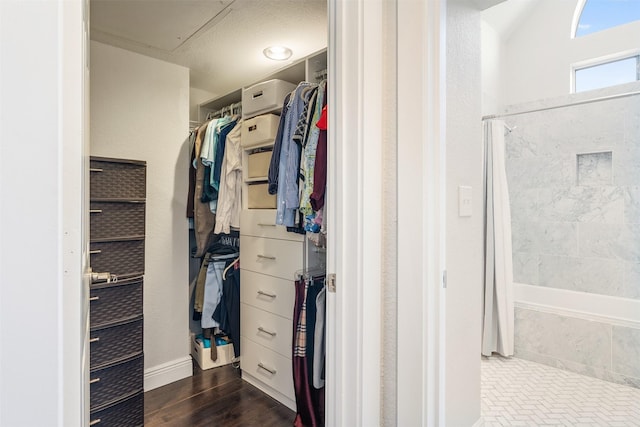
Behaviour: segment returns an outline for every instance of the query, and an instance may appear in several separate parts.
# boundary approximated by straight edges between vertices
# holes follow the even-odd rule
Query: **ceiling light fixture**
[[[278,60],[280,61],[289,59],[292,55],[292,51],[290,48],[283,46],[272,46],[264,49],[263,54],[268,58],[274,60]]]

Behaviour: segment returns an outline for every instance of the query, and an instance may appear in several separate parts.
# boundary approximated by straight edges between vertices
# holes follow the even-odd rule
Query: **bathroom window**
[[[636,0],[579,0],[574,18],[572,33],[572,37],[579,37],[632,22],[640,20],[640,1]]]
[[[636,53],[631,56],[620,57],[604,61],[599,61],[588,64],[574,65],[573,70],[574,92],[580,92],[632,82],[640,80],[640,53]]]

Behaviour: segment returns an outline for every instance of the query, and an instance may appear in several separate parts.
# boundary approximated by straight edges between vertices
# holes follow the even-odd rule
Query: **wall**
[[[486,115],[494,113],[500,110],[504,105],[505,90],[504,86],[505,70],[505,47],[500,33],[484,20],[481,21],[481,50],[482,106],[482,114]]]
[[[637,41],[640,37],[640,21],[574,39],[569,36],[577,0],[538,0],[536,6],[522,16],[513,17],[518,23],[511,34],[500,34],[504,43],[503,63],[495,63],[495,67],[504,68],[503,105],[508,105],[565,95],[570,91],[571,64],[582,61],[632,49],[639,49]],[[488,49],[483,49],[483,56],[490,50],[500,49],[496,44]],[[484,80],[485,90],[491,86]],[[486,113],[494,113],[499,110],[486,111]]]
[[[200,122],[198,105],[215,97],[215,94],[205,90],[197,88],[191,87],[189,89],[189,121]]]
[[[82,281],[86,247],[83,240],[83,204],[82,196],[84,155],[82,99],[84,94],[82,3],[77,1],[39,2],[2,1],[0,5],[0,367],[0,425],[16,427],[41,425],[79,427],[87,424],[88,400],[84,400],[84,360],[87,334],[85,313],[88,305],[86,291]]]
[[[552,311],[551,292],[541,308],[517,297],[522,304],[516,311],[516,356],[554,365],[609,380],[640,386],[640,318],[625,318],[621,310],[611,316],[598,314],[601,308],[571,309],[572,300],[597,297],[601,307],[633,299],[640,306],[640,95],[628,97],[538,112],[525,113],[505,118],[509,126],[515,129],[506,136],[507,174],[511,204],[514,274],[514,282],[559,290],[565,295]],[[640,89],[640,84],[630,84],[620,88],[601,90],[589,95],[593,97]],[[538,103],[534,105],[559,105],[587,98],[586,94],[557,98],[551,103]],[[571,310],[582,313],[575,316]]]
[[[184,144],[188,133],[189,96],[189,78],[188,69],[92,41],[91,46],[91,154],[97,156],[129,158],[147,161],[147,198],[144,305],[145,390],[191,375],[191,365],[188,342],[188,224],[185,217],[187,188],[188,146]]]
[[[482,160],[480,31],[481,19],[480,12],[468,1],[449,1],[447,6],[446,87],[446,263],[447,276],[445,326],[446,330],[446,353],[444,360],[447,378],[445,396],[446,425],[459,426],[472,424],[480,417],[480,358],[478,353],[481,339],[482,261],[482,211]],[[458,189],[460,185],[473,187],[472,216],[463,218],[458,215]]]

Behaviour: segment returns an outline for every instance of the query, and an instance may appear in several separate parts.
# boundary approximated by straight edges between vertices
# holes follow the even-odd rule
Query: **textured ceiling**
[[[217,95],[222,95],[244,85],[249,84],[289,63],[327,46],[327,0],[95,0],[91,0],[91,39],[190,68],[191,87],[207,90]],[[268,60],[262,55],[263,48],[276,44],[286,45],[293,50],[293,57],[285,62]]]

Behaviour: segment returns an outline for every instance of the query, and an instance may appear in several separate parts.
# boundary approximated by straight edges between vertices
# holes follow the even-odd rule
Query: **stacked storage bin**
[[[110,280],[91,283],[90,295],[90,425],[127,427],[144,425],[143,368],[143,285],[145,228],[146,162],[140,161],[91,157],[90,166],[90,263],[93,272],[109,273]]]

